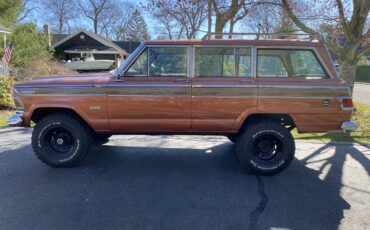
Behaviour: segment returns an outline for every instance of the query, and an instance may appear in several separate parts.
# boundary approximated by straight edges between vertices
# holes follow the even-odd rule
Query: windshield
[[[117,76],[121,76],[121,75],[123,71],[126,67],[128,63],[132,63],[131,62],[137,55],[142,49],[144,45],[142,44],[134,50],[134,52],[129,55],[127,59],[123,61],[119,67],[114,71],[114,75]]]

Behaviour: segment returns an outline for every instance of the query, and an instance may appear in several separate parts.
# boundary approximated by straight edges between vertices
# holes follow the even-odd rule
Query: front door
[[[240,118],[244,118],[243,113],[256,106],[257,102],[257,87],[252,76],[252,67],[251,48],[247,47],[230,47],[203,46],[194,48],[195,67],[192,92],[192,130],[202,132],[202,131],[225,132],[235,131],[235,126]]]
[[[152,46],[144,48],[139,56],[125,72],[123,77],[110,83],[108,93],[108,108],[110,129],[114,131],[137,133],[148,132],[146,133],[187,131],[191,128],[191,81],[188,77],[188,56],[189,48],[184,46],[173,46],[169,47]]]

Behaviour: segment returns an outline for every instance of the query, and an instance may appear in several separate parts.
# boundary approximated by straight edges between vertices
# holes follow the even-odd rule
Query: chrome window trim
[[[117,75],[117,80],[123,77],[123,75],[127,70],[133,63],[137,58],[137,57],[141,55],[141,54],[145,48],[145,46],[142,42],[136,49],[138,49],[139,50],[137,55],[135,56],[133,56],[132,61],[131,59],[128,63],[127,62],[125,66],[122,66],[122,70],[120,70],[121,68],[120,66],[115,73],[116,77]],[[128,58],[131,58],[129,57],[133,54],[131,54]],[[136,51],[135,49],[134,53]]]
[[[251,69],[252,67],[251,76],[252,78],[256,78],[257,76],[257,49],[256,47],[252,47],[251,53],[252,57],[251,58],[251,66],[252,64]]]
[[[321,64],[324,68],[325,71],[328,75],[330,79],[335,79],[335,78],[329,70],[327,66],[319,54],[316,48],[317,47],[309,46],[256,46],[254,47],[258,50],[259,48],[264,49],[269,49],[267,48],[274,49],[283,49],[302,50],[310,50],[314,52],[316,57],[318,58],[319,64]],[[257,64],[258,66],[257,59],[256,60],[256,71],[257,71]],[[256,53],[257,57],[258,59],[258,55]],[[257,72],[256,72],[256,76],[257,76]]]

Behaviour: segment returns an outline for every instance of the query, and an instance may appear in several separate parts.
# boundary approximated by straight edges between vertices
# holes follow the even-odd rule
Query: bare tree
[[[282,9],[278,7],[274,6],[270,4],[262,4],[257,7],[255,7],[251,8],[249,13],[245,19],[243,21],[243,25],[244,25],[250,30],[257,33],[271,33],[277,31],[282,20],[282,15],[281,13]]]
[[[215,32],[219,34],[222,33],[227,23],[230,23],[230,28],[228,32],[233,33],[235,23],[239,21],[245,17],[249,12],[249,10],[247,9],[245,0],[231,0],[231,4],[230,5],[230,1],[224,0],[208,0],[212,2],[212,4],[216,19],[215,26]]]
[[[357,62],[362,55],[370,51],[370,44],[368,41],[370,38],[370,29],[365,27],[367,26],[370,6],[370,0],[352,0],[352,2],[342,2],[342,0],[328,1],[316,11],[313,10],[314,2],[308,3],[311,11],[302,10],[299,5],[287,0],[282,0],[282,5],[295,25],[303,31],[310,34],[323,34],[325,38],[324,42],[330,50],[340,61],[340,65],[339,76],[343,79],[354,85]],[[316,26],[320,24],[321,28]],[[324,26],[325,30],[321,30]]]
[[[31,0],[23,0],[22,6],[23,12],[20,14],[18,20],[17,18],[17,22],[20,22],[29,17],[29,16],[32,12],[38,8],[35,3],[36,3],[35,1]]]
[[[147,25],[144,19],[140,13],[140,11],[136,9],[132,14],[132,16],[129,21],[128,24],[127,32],[128,40],[133,41],[138,41],[149,40],[150,38],[147,27]]]
[[[200,29],[201,26],[207,17],[207,0],[150,0],[146,6],[146,9],[160,22],[165,24],[164,26],[169,33],[172,27],[172,25],[177,24],[173,22],[177,22],[179,26],[177,27],[181,30],[182,28],[185,32],[186,38],[191,39],[195,38]],[[172,33],[170,37],[173,37]],[[177,33],[178,35],[182,33]]]
[[[119,4],[116,9],[118,10],[118,17],[116,17],[115,21],[116,22],[111,25],[111,33],[115,35],[114,36],[116,40],[127,40],[128,38],[128,33],[129,23],[132,18],[135,7],[136,7],[134,3],[130,2],[124,2],[123,4]]]
[[[160,10],[151,13],[155,21],[158,22],[155,26],[156,31],[158,31],[158,37],[161,39],[179,39],[184,37],[184,26],[175,19],[174,17],[168,16],[168,14]]]
[[[99,32],[99,25],[104,18],[106,20],[107,15],[110,16],[110,12],[116,7],[113,0],[78,0],[77,2],[84,15],[93,22],[93,30],[97,35]],[[100,30],[101,34],[102,30]],[[110,19],[107,20],[110,21]]]
[[[76,8],[75,1],[71,0],[42,0],[40,6],[41,9],[45,16],[45,18],[51,26],[52,30],[60,34],[65,33],[70,33],[71,28],[70,25],[71,21],[76,17],[77,13]]]

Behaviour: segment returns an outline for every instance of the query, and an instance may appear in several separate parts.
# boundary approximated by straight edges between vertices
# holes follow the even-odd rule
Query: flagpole
[[[6,47],[6,34],[4,33],[3,35],[4,37],[3,41],[4,39],[4,50]]]

